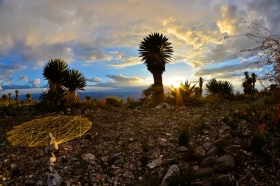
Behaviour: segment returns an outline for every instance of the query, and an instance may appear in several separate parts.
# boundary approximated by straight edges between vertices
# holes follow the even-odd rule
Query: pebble
[[[180,146],[180,148],[179,146],[177,150],[181,152],[184,152],[188,150],[189,149],[183,146]]]

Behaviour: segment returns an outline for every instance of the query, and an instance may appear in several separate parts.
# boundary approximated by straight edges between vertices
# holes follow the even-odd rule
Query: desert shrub
[[[113,96],[109,96],[105,98],[105,101],[107,106],[111,106],[120,107],[122,105],[123,101],[117,97]]]
[[[181,82],[180,81],[180,85],[177,87],[173,87],[172,85],[172,89],[170,91],[168,96],[165,101],[166,102],[169,104],[174,105],[179,104],[179,106],[195,104],[198,104],[199,102],[200,94],[197,90],[196,84],[191,86],[191,83],[186,80],[185,83]]]
[[[129,108],[133,108],[137,107],[140,103],[139,102],[134,100],[133,98],[127,97],[126,102],[126,107]]]
[[[230,82],[226,81],[218,81],[214,78],[212,79],[210,79],[206,84],[206,86],[205,84],[207,94],[215,94],[228,95],[232,95],[234,91],[234,87],[233,86]]]
[[[181,145],[188,146],[190,139],[191,136],[189,131],[185,128],[183,128],[179,131],[178,140],[179,145]]]
[[[248,149],[258,154],[260,154],[262,152],[262,148],[265,144],[265,136],[263,132],[259,131],[253,135],[251,139],[251,142],[248,148],[250,148]]]
[[[203,131],[201,130],[205,129],[206,126],[205,123],[204,119],[201,117],[199,119],[198,117],[195,121],[194,126],[197,131]]]
[[[171,174],[167,179],[168,186],[190,186],[194,185],[194,180],[195,182],[196,176],[194,170],[193,171],[192,167],[188,166],[187,168],[183,168],[179,171],[176,171]]]

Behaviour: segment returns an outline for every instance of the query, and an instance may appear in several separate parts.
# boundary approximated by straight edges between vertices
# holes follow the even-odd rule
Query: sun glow
[[[169,80],[166,84],[166,85],[171,86],[173,86],[175,88],[181,87],[180,86],[181,81],[177,79],[171,79],[173,80]]]

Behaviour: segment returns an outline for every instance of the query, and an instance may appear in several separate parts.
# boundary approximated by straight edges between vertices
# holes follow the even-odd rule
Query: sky
[[[141,61],[138,50],[140,42],[148,35],[155,32],[161,33],[167,37],[171,43],[174,51],[171,62],[166,65],[166,70],[163,74],[163,84],[168,86],[177,82],[188,80],[195,83],[200,76],[206,81],[213,78],[232,82],[236,90],[241,89],[241,85],[244,71],[259,73],[262,69],[250,66],[252,59],[249,53],[240,53],[236,55],[240,50],[249,48],[255,45],[254,41],[248,39],[238,38],[220,40],[226,36],[246,33],[255,31],[249,22],[258,24],[265,27],[273,34],[280,34],[280,0],[197,0],[193,1],[181,0],[87,0],[0,0],[0,93],[14,92],[17,88],[20,94],[31,93],[40,93],[47,85],[47,81],[42,77],[43,68],[49,60],[59,58],[64,60],[68,63],[70,68],[77,69],[83,73],[87,81],[86,91],[94,91],[112,89],[132,90],[141,87],[147,87],[153,83],[152,75]]]

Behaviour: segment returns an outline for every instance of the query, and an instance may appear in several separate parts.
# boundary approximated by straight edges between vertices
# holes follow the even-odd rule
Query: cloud
[[[23,70],[27,68],[26,66],[21,64],[21,63],[16,62],[12,62],[8,64],[4,63],[1,63],[0,61],[0,79],[4,79],[5,78],[7,83],[10,83],[12,80],[12,74],[13,74],[17,71]]]
[[[140,58],[135,54],[142,39],[152,32],[161,32],[169,38],[174,50],[172,63],[184,62],[192,66],[195,70],[199,70],[210,64],[220,64],[227,60],[233,59],[235,54],[241,50],[254,46],[254,42],[237,38],[224,42],[218,41],[226,35],[244,33],[248,32],[247,26],[241,23],[245,20],[261,24],[276,34],[280,32],[279,20],[280,16],[280,7],[279,0],[261,0],[231,1],[231,4],[227,4],[223,1],[207,1],[203,0],[191,1],[179,0],[175,1],[169,0],[156,1],[136,0],[122,0],[96,1],[81,0],[78,2],[74,0],[64,0],[58,1],[42,0],[38,1],[32,0],[28,3],[21,1],[10,0],[0,2],[0,60],[12,56],[18,61],[22,61],[21,65],[28,63],[30,69],[41,67],[51,59],[61,58],[70,63],[74,61],[95,62],[106,62],[110,67],[121,68],[141,64]],[[16,69],[5,69],[0,65],[0,79],[15,73]],[[237,57],[248,59],[250,54],[241,54]],[[116,51],[122,55],[116,56],[110,51]],[[124,47],[128,51],[123,51]]]
[[[28,82],[28,78],[30,78],[26,75],[20,75],[18,76],[19,80],[23,80],[24,82]]]
[[[112,87],[123,87],[138,86],[142,86],[146,84],[150,83],[150,79],[142,77],[138,77],[134,76],[130,77],[124,76],[121,74],[117,75],[105,75],[108,77],[112,79],[114,81],[102,82],[98,83],[94,86]]]
[[[237,64],[231,65],[225,65],[220,67],[212,68],[207,68],[199,70],[194,73],[194,76],[199,77],[207,76],[211,76],[213,78],[226,78],[235,77],[239,75],[244,73],[244,71],[247,71],[256,67],[256,64],[255,64],[250,61],[244,61],[242,62]]]
[[[40,84],[40,80],[41,79],[37,78],[35,79],[34,79],[28,82],[30,84],[36,87],[36,86]]]
[[[121,61],[122,62],[112,63],[108,64],[108,66],[112,66],[118,68],[122,68],[135,65],[142,64],[142,63],[139,57],[129,57],[119,56],[119,58]]]
[[[103,79],[99,78],[86,78],[85,77],[86,81],[91,82],[99,82]]]
[[[229,5],[227,6],[223,6],[221,7],[222,19],[221,18],[218,22],[217,20],[217,26],[218,26],[221,33],[235,34],[236,33],[236,29],[238,24],[238,20],[236,19],[237,15],[237,7],[234,5]]]
[[[4,90],[3,89],[2,87],[3,85],[2,80],[0,80],[0,91]]]

